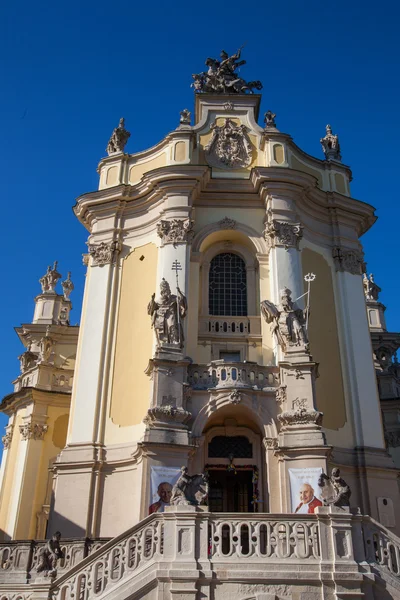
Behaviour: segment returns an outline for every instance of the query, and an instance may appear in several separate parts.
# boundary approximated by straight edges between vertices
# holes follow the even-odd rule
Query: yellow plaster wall
[[[281,164],[284,162],[284,149],[282,145],[280,144],[274,144],[273,149],[273,153],[274,159],[276,163]]]
[[[178,162],[184,161],[186,157],[186,145],[184,141],[180,141],[175,144],[174,151],[174,160]]]
[[[14,424],[13,435],[11,445],[8,451],[6,469],[3,482],[2,493],[0,500],[0,539],[4,539],[4,535],[6,528],[7,521],[10,505],[10,500],[12,492],[14,476],[13,478],[18,452],[19,444],[21,439],[18,426],[22,424],[22,411],[19,411],[15,417]]]
[[[343,175],[339,174],[340,173],[335,173],[335,183],[337,191],[341,194],[346,195],[346,188],[345,181]]]
[[[129,172],[129,183],[136,183],[140,181],[143,175],[149,171],[166,166],[166,155],[164,151],[162,153],[149,161],[136,164],[130,167]]]
[[[46,493],[49,476],[49,466],[50,460],[55,458],[65,446],[68,426],[69,414],[68,410],[64,407],[49,406],[47,411],[48,419],[46,423],[48,426],[48,430],[45,435],[42,444],[40,460],[36,471],[31,474],[36,478],[36,488],[33,503],[21,502],[21,514],[24,505],[30,508],[30,518],[29,533],[24,535],[30,538],[35,538],[36,534],[37,520],[36,514],[41,511],[46,498]],[[20,518],[18,523],[17,530],[18,537],[23,537],[24,533],[24,519]],[[26,477],[31,476],[27,472]]]
[[[302,252],[302,263],[303,273],[313,272],[317,276],[312,286],[311,307],[309,329],[309,333],[311,352],[315,361],[319,363],[319,376],[316,381],[317,408],[324,413],[323,426],[328,429],[337,430],[345,426],[347,420],[340,356],[338,333],[331,268],[322,255],[305,247]]]
[[[110,418],[114,424],[124,427],[141,423],[149,406],[150,386],[150,379],[144,372],[148,364],[148,357],[151,356],[153,337],[150,318],[147,314],[146,308],[149,301],[156,288],[156,279],[158,248],[154,244],[150,243],[134,249],[124,261],[123,266],[119,309],[118,314],[116,344],[110,410]],[[106,431],[106,443],[108,442]],[[143,255],[144,259],[140,260]]]
[[[323,190],[323,180],[321,172],[308,166],[300,161],[292,154],[291,159],[291,167],[296,170],[310,174],[318,180],[318,187]]]

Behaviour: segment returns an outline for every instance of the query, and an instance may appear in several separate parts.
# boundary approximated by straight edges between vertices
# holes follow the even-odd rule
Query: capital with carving
[[[269,247],[284,247],[286,250],[291,247],[299,250],[299,245],[300,241],[303,236],[303,228],[301,223],[294,223],[286,221],[281,221],[273,219],[265,224],[264,236],[266,241],[269,243]]]
[[[48,426],[44,424],[32,422],[29,422],[19,426],[22,439],[26,441],[33,438],[35,440],[43,440],[44,436],[48,429]]]
[[[101,242],[98,244],[88,244],[89,255],[92,257],[92,266],[103,266],[107,264],[111,264],[114,260],[116,255],[120,250],[120,245],[117,241],[107,242]]]
[[[280,413],[277,418],[282,427],[285,428],[289,426],[308,425],[321,425],[322,421],[323,413],[315,410],[314,409],[310,410],[306,408],[298,408],[297,410],[287,411]]]
[[[175,244],[189,243],[193,240],[194,233],[193,229],[194,225],[194,221],[189,219],[174,219],[170,220],[161,220],[157,225],[157,233],[162,241],[162,245],[170,244],[177,245]]]
[[[358,249],[351,249],[351,250],[342,248],[339,246],[337,246],[332,249],[332,255],[334,260],[336,271],[346,271],[352,274],[361,275],[365,269],[364,256],[363,252]]]

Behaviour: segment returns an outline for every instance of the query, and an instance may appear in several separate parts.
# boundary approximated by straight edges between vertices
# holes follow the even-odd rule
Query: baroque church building
[[[351,169],[342,163],[339,141],[329,125],[321,142],[324,160],[307,155],[277,126],[275,114],[268,110],[260,126],[261,82],[242,80],[236,69],[244,63],[239,53],[206,60],[207,71],[193,76],[195,111],[182,110],[178,127],[155,146],[132,155],[124,151],[130,135],[122,119],[110,138],[106,157],[99,162],[99,189],[78,197],[73,212],[88,232],[87,271],[80,326],[70,326],[72,282],[69,274],[63,281],[55,262],[41,278],[32,321],[15,328],[23,346],[14,391],[3,398],[0,408],[8,417],[0,475],[0,600],[172,599],[177,600],[315,600],[400,598],[400,510],[398,478],[400,466],[400,368],[395,357],[400,334],[388,332],[375,278],[366,273],[360,238],[376,221],[373,207],[350,196]]]

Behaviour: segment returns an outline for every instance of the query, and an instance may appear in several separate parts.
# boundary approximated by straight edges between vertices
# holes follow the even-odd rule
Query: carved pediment
[[[226,169],[231,169],[244,168],[250,165],[253,153],[251,141],[243,124],[238,125],[231,119],[227,117],[222,125],[218,126],[216,121],[211,125],[212,137],[205,149],[206,162],[211,166]]]

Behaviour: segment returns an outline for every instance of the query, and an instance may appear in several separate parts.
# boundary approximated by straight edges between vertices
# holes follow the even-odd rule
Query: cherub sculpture
[[[52,538],[48,541],[44,547],[40,548],[38,555],[38,564],[36,570],[39,573],[43,572],[45,577],[55,577],[57,572],[57,561],[65,556],[61,549],[60,545],[61,533],[58,531],[53,534]]]
[[[298,307],[291,297],[291,291],[287,288],[283,288],[280,293],[280,304],[277,306],[268,300],[261,301],[261,313],[268,324],[271,324],[271,329],[283,351],[286,352],[289,346],[303,346],[308,350],[308,341],[305,329],[305,315],[303,310]]]

